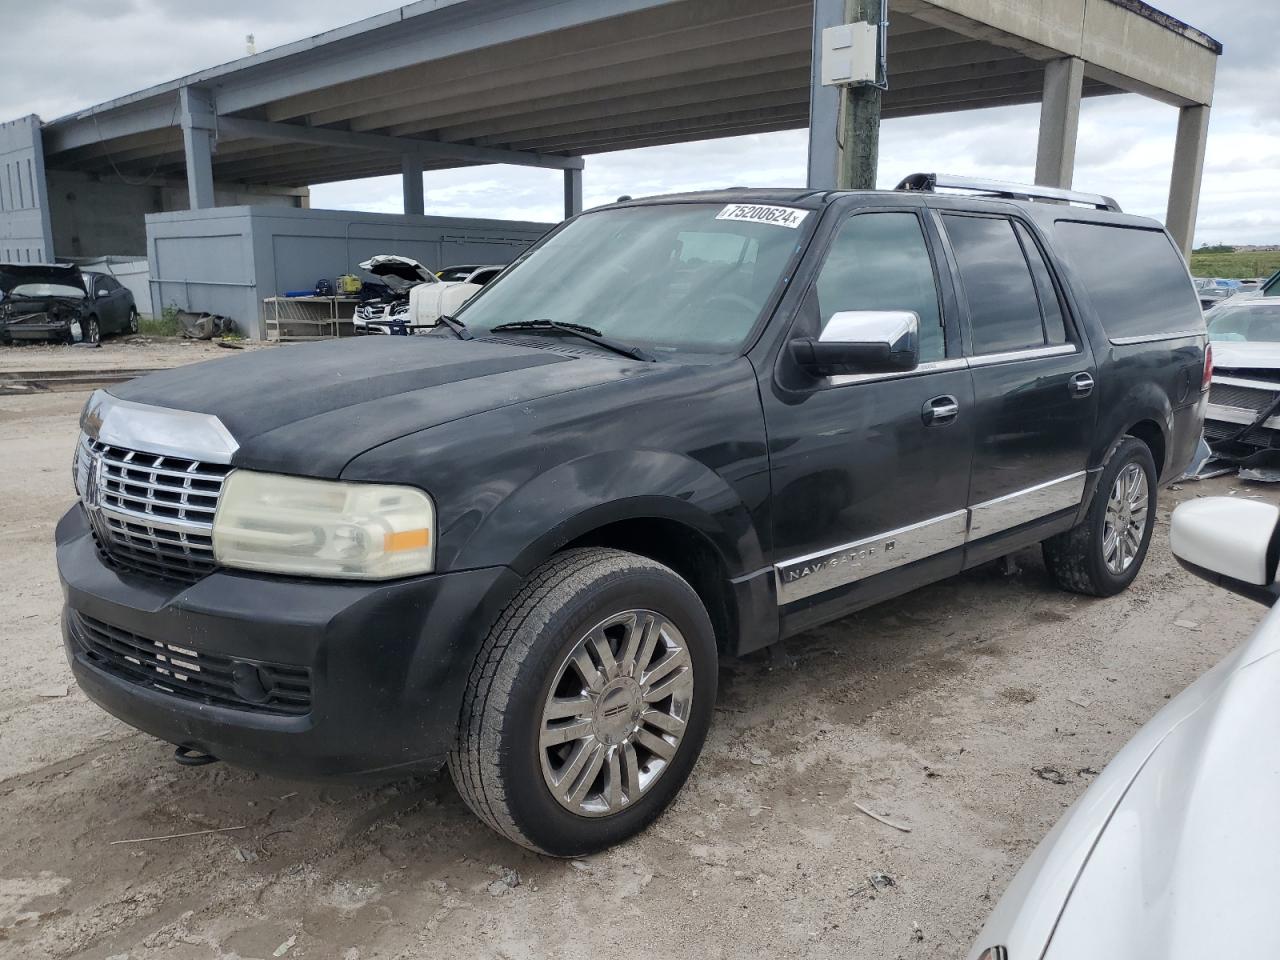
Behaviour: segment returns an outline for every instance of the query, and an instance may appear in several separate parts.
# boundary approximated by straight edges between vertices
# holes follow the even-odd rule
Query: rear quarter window
[[[1204,322],[1197,294],[1181,256],[1164,231],[1076,221],[1059,221],[1054,225],[1059,248],[1081,281],[1108,338],[1156,337],[1202,330]]]

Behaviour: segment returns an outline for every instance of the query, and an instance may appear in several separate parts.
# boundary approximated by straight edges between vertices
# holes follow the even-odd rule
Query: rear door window
[[[1040,304],[1045,334],[1045,342],[1050,345],[1061,345],[1069,341],[1062,302],[1043,254],[1028,228],[1022,222],[1015,222],[1015,228],[1021,241],[1030,266]]]
[[[1097,223],[1059,221],[1055,228],[1059,248],[1077,274],[1109,338],[1158,337],[1202,330],[1204,322],[1197,295],[1182,257],[1164,231]]]
[[[1008,219],[947,214],[943,218],[957,261],[961,283],[969,308],[974,354],[982,355],[1042,347],[1047,342],[1037,289],[1012,222]]]

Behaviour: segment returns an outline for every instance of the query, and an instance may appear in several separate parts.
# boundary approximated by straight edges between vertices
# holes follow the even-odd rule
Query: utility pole
[[[845,85],[840,88],[840,157],[837,186],[841,189],[874,189],[876,185],[879,153],[879,138],[883,91],[878,85],[865,84],[855,86]],[[874,24],[880,29],[882,6],[881,0],[846,0],[846,23],[866,22]]]

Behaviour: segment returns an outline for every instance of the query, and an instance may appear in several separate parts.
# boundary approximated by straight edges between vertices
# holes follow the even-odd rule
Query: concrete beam
[[[1084,62],[1077,58],[1063,58],[1046,63],[1044,74],[1044,88],[1041,112],[1035,181],[1038,185],[1069,189],[1072,185],[1084,80]]]
[[[564,208],[565,220],[582,212],[583,206],[583,169],[566,169],[563,174],[564,178]]]
[[[403,212],[407,215],[425,215],[425,202],[423,180],[423,162],[420,156],[406,154],[401,157],[402,190],[403,196]]]
[[[1210,111],[1209,105],[1181,107],[1176,137],[1174,159],[1166,220],[1166,227],[1189,261],[1193,245],[1205,157]]]
[[[181,127],[183,135],[189,205],[190,210],[215,207],[212,167],[212,155],[215,138],[215,111],[212,94],[208,91],[197,87],[183,87],[180,92]]]
[[[568,169],[582,166],[581,158],[538,154],[406,138],[397,138],[325,128],[255,120],[236,117],[219,117],[218,130],[220,136],[324,145],[352,150],[373,151],[412,155],[426,159],[447,159],[475,163],[497,163],[557,169]]]

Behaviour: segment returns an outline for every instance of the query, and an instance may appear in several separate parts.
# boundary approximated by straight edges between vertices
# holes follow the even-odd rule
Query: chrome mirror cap
[[[819,342],[833,342],[871,344],[885,344],[891,353],[918,353],[919,329],[919,317],[914,311],[842,311],[834,313],[819,337]]]

